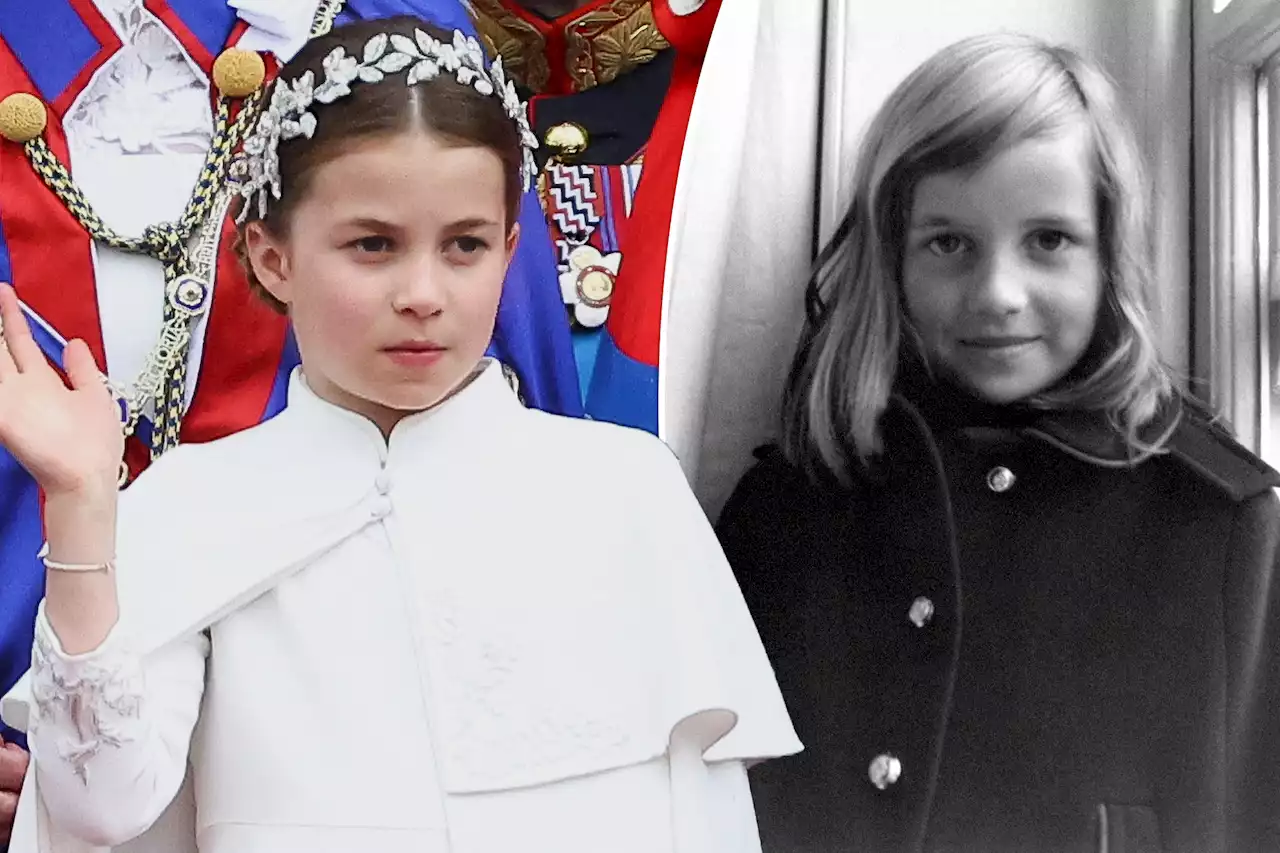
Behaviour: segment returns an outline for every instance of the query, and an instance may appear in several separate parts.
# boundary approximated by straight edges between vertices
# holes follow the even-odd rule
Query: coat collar
[[[1208,407],[1177,391],[1162,404],[1153,418],[1138,431],[1138,441],[1156,452],[1136,451],[1102,411],[1037,409],[1029,406],[995,406],[978,401],[964,392],[915,372],[901,372],[888,413],[904,412],[908,415],[896,425],[925,431],[925,444],[932,446],[936,437],[959,432],[972,443],[989,445],[1017,441],[1037,441],[1084,463],[1107,469],[1132,469],[1155,457],[1167,458],[1236,503],[1280,486],[1280,474],[1239,443]],[[889,457],[913,454],[914,440],[895,441],[891,431],[887,430]]]
[[[938,436],[957,431],[978,442],[1003,441],[1017,437],[1043,442],[1081,461],[1107,468],[1132,467],[1152,455],[1133,450],[1121,429],[1115,426],[1104,411],[1051,409],[1020,403],[1001,405],[988,403],[947,381],[933,377],[912,359],[903,359],[895,386],[894,400],[899,404],[912,407],[932,432]],[[1144,446],[1163,448],[1177,430],[1183,418],[1183,401],[1176,393],[1162,404],[1153,418],[1138,431],[1138,439]]]
[[[1104,413],[1097,411],[1076,411],[1062,410],[1044,412],[1023,430],[1025,435],[1044,442],[1082,461],[1103,467],[1131,467],[1150,457],[1150,453],[1135,450],[1120,430],[1113,425]],[[1137,438],[1142,444],[1152,448],[1165,449],[1182,421],[1184,414],[1183,400],[1176,394],[1163,403],[1152,420],[1139,429]]]

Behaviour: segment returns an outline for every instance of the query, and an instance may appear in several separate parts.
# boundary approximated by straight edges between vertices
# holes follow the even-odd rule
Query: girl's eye
[[[929,250],[938,256],[953,256],[965,249],[966,244],[963,238],[955,234],[940,234],[930,239],[926,245]]]
[[[455,245],[463,252],[469,254],[478,252],[487,247],[487,242],[477,237],[466,236],[455,239]]]
[[[446,254],[456,263],[467,263],[479,257],[483,252],[489,248],[489,243],[481,238],[473,236],[460,236],[450,240],[445,247]]]
[[[1033,247],[1040,251],[1051,253],[1056,252],[1066,247],[1073,242],[1071,237],[1061,230],[1045,229],[1033,233],[1031,239]]]
[[[352,241],[349,245],[361,253],[369,253],[373,254],[386,252],[390,250],[392,246],[390,239],[382,236],[368,236]]]

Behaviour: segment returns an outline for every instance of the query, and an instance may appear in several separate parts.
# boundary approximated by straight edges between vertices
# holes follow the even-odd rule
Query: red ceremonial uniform
[[[561,249],[562,271],[571,272],[568,257],[575,247],[588,242],[603,255],[620,254],[603,333],[595,342],[578,347],[580,368],[590,375],[584,386],[587,415],[658,432],[658,367],[668,242],[680,160],[702,64],[720,6],[720,0],[709,0],[687,15],[676,14],[668,0],[596,0],[554,20],[543,19],[514,0],[472,0],[481,34],[531,96],[532,119],[540,138],[568,122],[587,130],[588,147],[565,164],[552,162],[544,172],[543,208]]]

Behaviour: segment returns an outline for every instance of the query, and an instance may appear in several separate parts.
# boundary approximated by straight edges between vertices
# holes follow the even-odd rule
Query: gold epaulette
[[[651,61],[669,45],[656,24],[651,0],[617,0],[567,15],[546,24],[545,29],[512,10],[501,0],[470,0],[478,31],[487,49],[495,56],[502,56],[504,65],[521,86],[534,93],[545,93],[552,78],[552,63],[564,68],[574,93],[611,82],[635,68]],[[554,30],[563,31],[565,51],[563,56],[548,56],[548,33]]]

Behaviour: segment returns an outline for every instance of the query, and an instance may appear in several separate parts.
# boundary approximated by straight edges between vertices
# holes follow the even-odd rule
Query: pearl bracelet
[[[87,573],[96,572],[111,572],[114,568],[114,558],[103,563],[91,564],[78,564],[55,561],[48,558],[49,545],[46,543],[37,555],[42,562],[46,569],[54,571]]]

